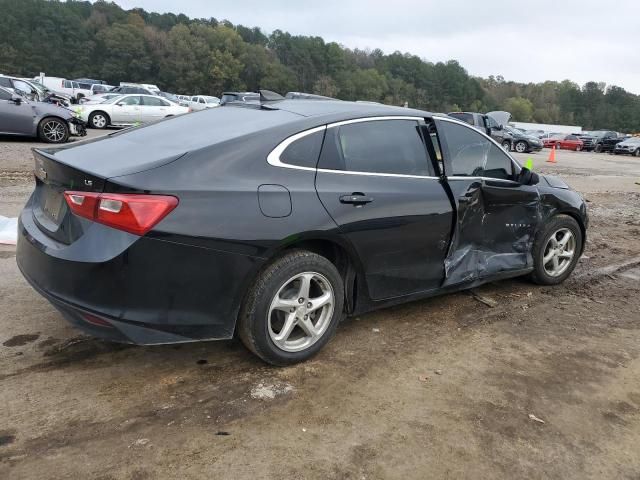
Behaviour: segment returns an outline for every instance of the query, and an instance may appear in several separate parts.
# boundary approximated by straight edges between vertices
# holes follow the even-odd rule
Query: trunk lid
[[[81,236],[86,226],[86,220],[73,216],[64,198],[64,192],[69,190],[98,192],[102,192],[105,182],[104,178],[83,171],[58,162],[52,155],[41,150],[34,150],[35,164],[34,172],[36,180],[36,185],[31,202],[33,217],[40,230],[57,241],[68,245]]]

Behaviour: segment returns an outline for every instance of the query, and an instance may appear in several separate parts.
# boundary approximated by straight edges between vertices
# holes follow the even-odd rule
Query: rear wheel
[[[511,150],[511,143],[508,141],[503,141],[502,144],[501,143],[503,149],[508,152]]]
[[[528,149],[528,144],[524,141],[518,141],[515,145],[515,151],[519,153],[525,153]]]
[[[556,146],[556,150],[560,150],[561,148],[561,143],[556,143],[555,148]]]
[[[288,365],[309,359],[325,346],[334,333],[343,311],[344,289],[341,277],[335,266],[326,258],[306,250],[295,250],[281,257],[275,261],[262,272],[249,292],[241,311],[238,328],[239,335],[245,346],[265,361],[272,364],[281,366]]]
[[[637,148],[633,154],[636,157],[640,157],[640,148]]]
[[[558,215],[546,224],[536,236],[533,249],[534,270],[531,275],[531,279],[536,283],[543,285],[553,285],[561,283],[572,273],[582,250],[582,232],[576,220],[566,215]]]
[[[594,151],[597,153],[601,153],[602,151],[602,145],[598,144],[595,147]]]
[[[100,129],[104,129],[109,125],[110,121],[109,117],[106,113],[99,111],[91,113],[89,117],[89,123],[93,128]]]
[[[577,145],[576,147],[576,151],[580,151],[584,148],[580,145]]]
[[[45,142],[50,143],[63,143],[67,141],[70,135],[69,128],[66,122],[61,119],[52,117],[47,117],[40,122],[38,129],[39,138]]]

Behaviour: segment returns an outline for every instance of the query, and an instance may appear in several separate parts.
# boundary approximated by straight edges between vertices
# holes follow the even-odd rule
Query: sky
[[[609,85],[616,85],[640,95],[640,0],[546,0],[524,1],[496,0],[487,1],[469,0],[326,0],[313,2],[277,0],[125,0],[114,0],[125,9],[140,7],[148,11],[182,13],[190,17],[213,17],[250,27],[257,26],[267,35],[277,28],[298,35],[322,36],[326,42],[334,41],[352,49],[379,48],[388,54],[396,51],[407,52],[433,62],[455,59],[473,76],[501,75],[506,79],[525,83],[569,79],[581,85],[589,81],[604,82]]]

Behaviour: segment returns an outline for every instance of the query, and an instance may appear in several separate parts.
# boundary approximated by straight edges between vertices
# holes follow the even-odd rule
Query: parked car
[[[84,97],[90,97],[95,95],[107,93],[116,87],[110,85],[104,84],[100,84],[96,83],[92,84],[80,82],[78,82],[80,90],[75,94],[79,102]]]
[[[617,132],[611,131],[600,130],[598,131],[591,131],[586,133],[595,138],[594,152],[613,152],[617,143],[621,142],[623,139],[618,136]]]
[[[190,109],[176,104],[156,95],[137,95],[123,95],[112,98],[99,103],[87,103],[77,107],[78,112],[83,120],[92,128],[103,129],[109,126],[127,126],[159,120],[163,118],[189,113]]]
[[[524,275],[543,285],[559,284],[570,275],[583,251],[588,219],[584,199],[557,177],[539,176],[522,167],[490,137],[455,119],[406,108],[343,101],[281,100],[262,105],[230,105],[126,131],[69,149],[34,152],[39,180],[19,219],[17,261],[22,273],[71,323],[87,333],[111,340],[141,344],[158,344],[232,338],[236,332],[249,349],[268,362],[281,366],[309,359],[329,341],[343,317],[420,298],[473,287],[489,281]],[[440,163],[433,142],[441,148]]]
[[[563,134],[559,134],[548,138],[543,140],[544,146],[548,148],[554,147],[558,150],[563,149],[581,151],[583,148],[584,143],[577,136],[572,134],[568,135]]]
[[[510,121],[511,115],[507,112],[496,111],[485,114],[474,112],[451,112],[446,115],[469,124],[478,130],[490,136],[494,139],[507,151],[511,151],[514,141],[514,137],[503,128]]]
[[[628,154],[632,155],[636,157],[640,157],[640,137],[629,137],[615,145],[614,154]]]
[[[215,108],[220,106],[220,98],[213,96],[207,96],[200,95],[191,97],[189,104],[193,111],[198,111],[211,108]]]
[[[120,82],[120,87],[136,87],[145,89],[145,90],[150,92],[151,94],[158,95],[160,94],[160,90],[156,85],[152,84],[137,83],[125,82]],[[140,92],[130,92],[133,93],[142,93]]]
[[[3,87],[0,87],[0,134],[21,136],[36,137],[46,143],[65,143],[71,135],[76,136],[86,136],[85,123],[74,116],[73,112],[65,108],[48,103],[31,101]]]
[[[223,92],[223,93],[220,99],[220,106],[230,103],[239,102],[244,102],[259,103],[260,99],[259,93],[251,92]]]
[[[533,129],[535,130],[525,130],[525,133],[528,135],[533,136],[539,139],[541,139],[544,134],[545,136],[545,131],[543,130],[537,130]]]
[[[518,129],[508,126],[503,126],[503,130],[511,136],[511,145],[510,149],[520,153],[526,153],[534,151],[540,151],[543,147],[543,142],[535,136],[529,135]]]
[[[584,143],[582,149],[585,151],[593,151],[596,147],[597,141],[597,137],[593,136],[586,132],[583,132],[574,134]]]
[[[148,89],[141,86],[127,85],[121,85],[110,90],[108,93],[129,94],[136,94],[155,95],[156,93]]]
[[[106,85],[108,86],[106,81],[88,78],[78,78],[72,80],[75,81],[79,83],[83,83],[91,85],[96,84],[101,84]]]

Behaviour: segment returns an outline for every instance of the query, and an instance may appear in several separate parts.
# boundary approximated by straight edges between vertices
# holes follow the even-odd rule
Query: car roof
[[[285,100],[269,102],[260,106],[275,109],[282,110],[300,115],[305,117],[328,116],[343,116],[347,117],[368,116],[405,116],[428,117],[434,116],[431,112],[408,108],[372,103],[335,100],[321,100],[287,99]],[[238,108],[248,108],[241,105],[243,104],[234,104],[228,106]],[[247,104],[254,108],[259,104]]]

